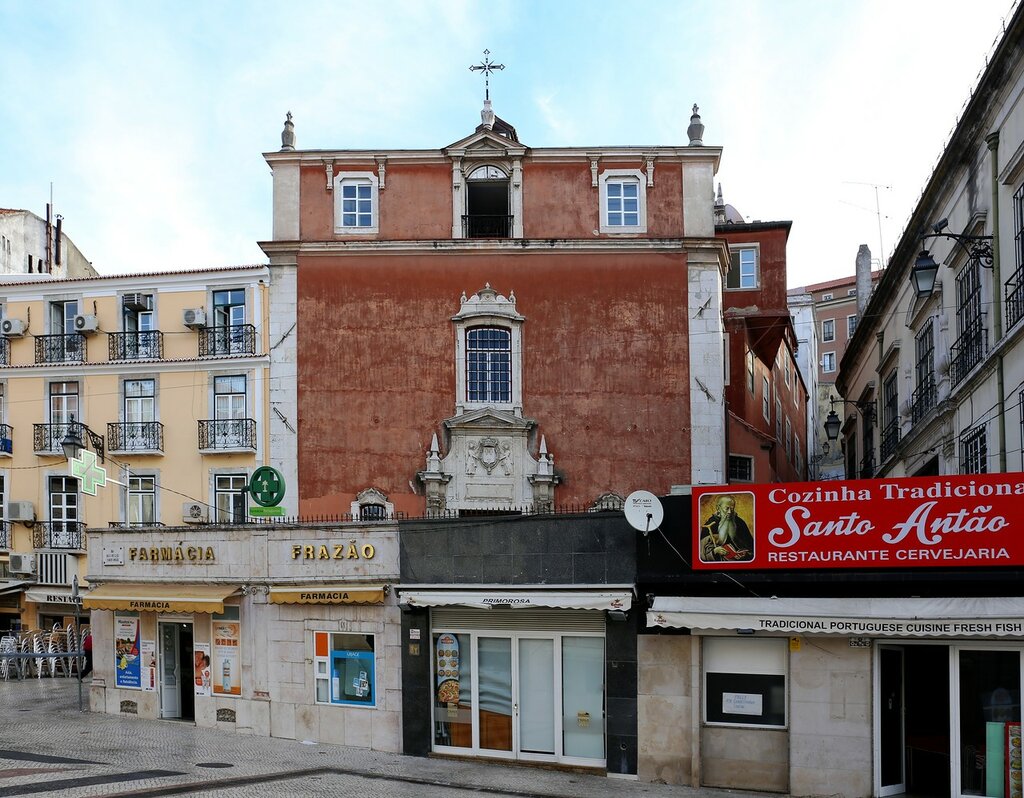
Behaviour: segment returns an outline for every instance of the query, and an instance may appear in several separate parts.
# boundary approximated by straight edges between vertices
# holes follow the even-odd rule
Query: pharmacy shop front
[[[654,629],[689,629],[700,678],[690,686],[701,705],[701,783],[711,786],[784,790],[796,795],[828,793],[843,795],[983,796],[1013,798],[1021,796],[1021,697],[1024,686],[1024,598],[846,598],[656,597],[648,614],[648,626]],[[724,766],[724,751],[743,752],[738,758],[751,760],[739,768]]]

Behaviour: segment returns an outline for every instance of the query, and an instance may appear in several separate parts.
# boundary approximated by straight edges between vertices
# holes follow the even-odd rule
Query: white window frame
[[[334,177],[333,182],[334,204],[334,234],[339,235],[371,235],[379,233],[379,182],[377,174],[372,172],[339,172]],[[347,183],[353,184],[368,182],[370,186],[371,214],[371,226],[347,226],[343,224],[343,186]]]
[[[766,421],[771,422],[771,409],[770,386],[769,380],[766,376],[762,376],[762,413]]]
[[[786,729],[789,721],[788,706],[789,679],[788,672],[788,638],[704,636],[702,640],[703,664],[701,677],[702,713],[705,725],[713,726]],[[784,688],[781,705],[783,716],[782,725],[759,722],[745,722],[739,714],[735,720],[708,720],[708,708],[712,697],[708,688],[709,675],[715,673],[754,676],[782,677]],[[751,692],[737,689],[737,693],[743,695]]]
[[[836,370],[836,359],[835,352],[824,352],[822,358],[822,371],[825,373],[834,373]]]
[[[819,301],[829,301],[833,299],[833,294],[831,293],[826,293],[821,296],[821,297]]]
[[[241,486],[235,490],[220,490],[217,482],[223,478],[242,478],[247,485],[249,480],[249,475],[245,469],[236,470],[231,469],[222,471],[217,471],[211,474],[211,495],[212,523],[242,523],[246,521],[247,503],[242,497]],[[231,497],[230,503],[233,507],[236,497],[241,503],[241,517],[221,520],[218,499],[221,495]]]
[[[835,319],[825,319],[821,321],[822,343],[835,342],[836,330]]]
[[[525,318],[516,312],[514,293],[506,299],[488,286],[468,299],[463,299],[461,312],[452,318],[455,328],[456,399],[457,409],[472,410],[489,407],[512,411],[521,411],[523,403],[522,394],[522,324]],[[510,375],[511,383],[510,402],[492,402],[470,401],[468,397],[467,337],[469,330],[481,327],[500,328],[510,331]]]
[[[727,470],[730,484],[739,483],[745,484],[754,482],[755,470],[754,458],[748,455],[731,453],[728,455]],[[749,475],[749,479],[740,479],[732,476],[732,461],[745,461],[748,465]]]
[[[647,232],[646,177],[640,169],[608,169],[600,173],[599,181],[600,191],[599,224],[599,232],[607,234],[634,234]],[[608,204],[607,186],[609,182],[622,182],[635,179],[638,186],[638,225],[610,225],[607,220]]]
[[[852,338],[855,332],[857,324],[858,318],[858,314],[847,315],[847,337]]]
[[[369,709],[375,709],[380,701],[380,685],[377,678],[378,672],[379,657],[383,656],[383,650],[378,647],[378,634],[371,632],[364,632],[356,630],[334,631],[319,628],[312,631],[313,654],[312,659],[313,667],[314,703],[323,706]],[[373,642],[372,656],[373,664],[373,672],[370,676],[371,693],[373,698],[372,702],[333,700],[334,675],[331,669],[332,652],[346,649],[333,649],[333,639],[334,635],[347,635],[372,638]],[[318,634],[328,634],[328,657],[316,656],[316,638]],[[318,683],[326,683],[328,701],[321,701],[318,695]],[[339,678],[339,689],[343,686]]]
[[[158,475],[152,472],[144,473],[130,472],[128,479],[128,485],[126,489],[126,504],[124,510],[124,521],[126,525],[132,524],[131,517],[132,512],[133,498],[152,495],[152,518],[149,522],[144,520],[135,523],[140,526],[151,526],[160,522],[159,499],[160,487]],[[132,484],[133,480],[153,480],[153,491],[139,490],[132,490]]]
[[[739,286],[728,286],[728,271],[723,286],[723,290],[732,291],[742,291],[757,290],[760,286],[760,246],[755,242],[750,243],[730,245],[730,264],[729,271],[732,271],[732,258],[735,253],[739,259]],[[742,253],[748,251],[753,252],[754,262],[753,285],[743,285]]]

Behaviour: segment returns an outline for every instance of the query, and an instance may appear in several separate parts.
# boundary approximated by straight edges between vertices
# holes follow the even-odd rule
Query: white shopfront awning
[[[556,587],[539,586],[534,588],[499,586],[482,586],[477,588],[460,585],[427,587],[417,586],[397,588],[400,604],[412,607],[439,607],[456,606],[485,609],[500,608],[523,609],[531,608],[626,611],[631,608],[633,595],[632,587],[624,585],[580,586],[572,588],[560,586]]]
[[[1024,598],[1009,597],[991,598],[754,598],[656,597],[647,615],[647,627],[687,628],[696,631],[745,631],[792,634],[882,637],[1024,637]]]
[[[26,580],[17,580],[13,581],[0,581],[0,595],[7,595],[24,590],[26,586],[33,583]]]

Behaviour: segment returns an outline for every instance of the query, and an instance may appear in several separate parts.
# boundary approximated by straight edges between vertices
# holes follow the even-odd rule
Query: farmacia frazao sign
[[[779,484],[722,486],[693,488],[693,569],[898,568],[996,566],[1024,566],[1024,524],[1020,510],[1024,497],[1024,473]]]

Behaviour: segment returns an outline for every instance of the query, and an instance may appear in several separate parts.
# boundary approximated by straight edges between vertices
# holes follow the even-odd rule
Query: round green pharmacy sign
[[[250,495],[257,504],[264,507],[277,506],[285,496],[285,483],[282,473],[269,466],[261,466],[255,470],[251,477],[248,488]]]

